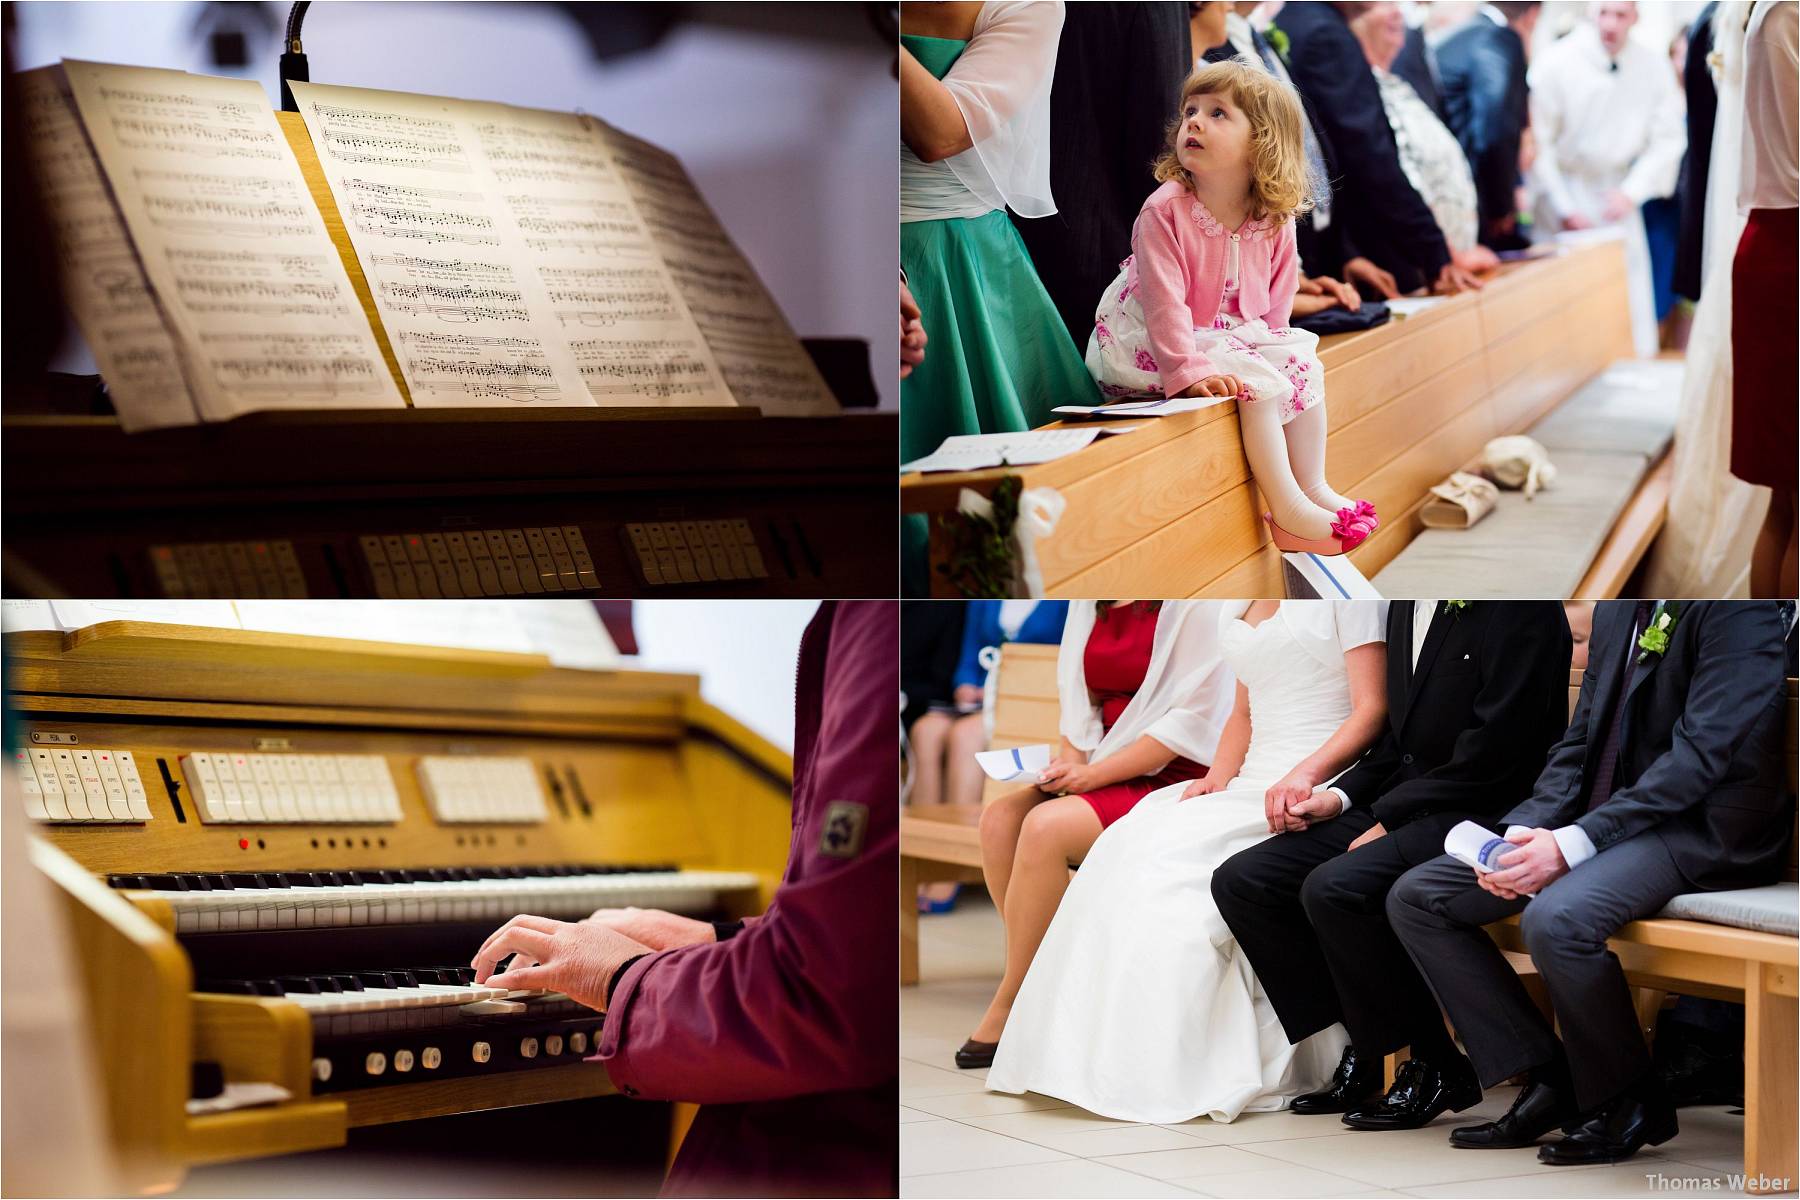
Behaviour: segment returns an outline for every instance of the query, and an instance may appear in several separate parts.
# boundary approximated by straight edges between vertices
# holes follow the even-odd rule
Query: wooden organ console
[[[132,1187],[166,1192],[193,1166],[344,1145],[354,1128],[610,1094],[605,1067],[581,1060],[596,1044],[602,1016],[562,997],[475,986],[466,966],[484,936],[519,911],[576,920],[598,907],[638,904],[723,920],[762,911],[784,868],[791,822],[791,759],[703,701],[694,676],[553,669],[542,657],[117,621],[75,631],[8,633],[10,797],[20,797],[35,835],[31,856],[66,910],[104,1088],[110,1139]],[[271,1105],[204,1112],[189,1104],[203,1077],[225,1084],[276,1084],[288,1097]]]

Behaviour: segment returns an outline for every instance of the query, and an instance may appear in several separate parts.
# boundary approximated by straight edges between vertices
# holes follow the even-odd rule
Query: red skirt
[[[1106,786],[1081,796],[1093,808],[1104,829],[1125,815],[1147,794],[1168,785],[1190,781],[1204,776],[1209,768],[1205,766],[1179,756],[1155,775],[1137,778]]]
[[[1796,490],[1797,462],[1800,458],[1797,412],[1800,408],[1800,363],[1797,359],[1796,327],[1800,322],[1800,240],[1797,236],[1797,209],[1754,209],[1750,214],[1735,256],[1732,277],[1732,330],[1733,386],[1731,473],[1739,479],[1793,494]]]

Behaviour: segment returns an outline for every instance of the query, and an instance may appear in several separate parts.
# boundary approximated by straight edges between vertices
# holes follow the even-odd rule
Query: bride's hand
[[[1214,779],[1211,773],[1193,781],[1187,785],[1179,799],[1183,800],[1215,792],[1222,788],[1224,780],[1220,779]]]
[[[1290,814],[1289,809],[1311,797],[1317,782],[1297,771],[1292,771],[1265,792],[1265,813],[1271,833],[1301,830],[1307,826],[1303,818]]]

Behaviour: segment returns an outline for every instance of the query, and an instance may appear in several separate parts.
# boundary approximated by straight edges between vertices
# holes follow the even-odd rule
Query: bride
[[[1203,1115],[1228,1122],[1244,1111],[1274,1111],[1330,1078],[1346,1040],[1338,1026],[1292,1046],[1210,896],[1210,876],[1216,864],[1276,831],[1338,810],[1335,797],[1313,797],[1374,741],[1385,719],[1385,601],[1258,601],[1226,605],[1220,619],[1223,656],[1238,679],[1235,707],[1207,776],[1151,793],[1099,838],[1076,874],[1009,1014],[986,1084],[993,1091],[1042,1093],[1116,1119],[1168,1125]]]

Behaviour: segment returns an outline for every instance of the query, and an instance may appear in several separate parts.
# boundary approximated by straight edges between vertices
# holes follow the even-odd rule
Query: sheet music
[[[509,602],[493,600],[458,600],[414,601],[374,600],[326,601],[241,600],[234,602],[236,614],[245,629],[371,641],[529,654],[535,649]]]
[[[840,407],[773,299],[673,155],[614,128],[602,125],[610,158],[641,212],[664,262],[702,330],[738,403],[760,407],[766,415],[831,415]]]
[[[734,404],[719,368],[661,261],[636,209],[587,121],[572,115],[355,88],[296,83],[295,95],[416,403],[422,406],[520,405],[727,405]]]
[[[196,406],[205,419],[225,419],[256,409],[400,407],[403,403],[261,85],[253,81],[215,78],[157,69],[68,61],[63,65],[80,115],[175,341]]]
[[[200,419],[181,372],[177,351],[85,133],[62,67],[54,64],[16,76],[29,151],[37,173],[68,305],[98,364],[123,427],[130,432],[196,423]]]
[[[1046,462],[1078,452],[1100,437],[1133,433],[1142,426],[1052,429],[1011,433],[956,435],[946,438],[939,448],[923,458],[901,465],[900,472],[956,472],[1010,465],[1032,465]]]

